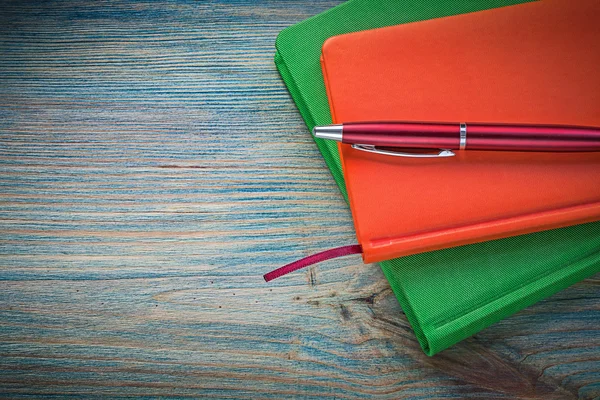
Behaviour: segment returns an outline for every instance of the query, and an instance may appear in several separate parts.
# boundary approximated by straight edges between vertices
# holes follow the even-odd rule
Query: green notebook
[[[432,355],[476,333],[482,329],[574,283],[600,271],[600,222],[576,226],[409,256],[380,263],[381,267],[408,318],[425,353]],[[331,118],[320,66],[320,53],[323,42],[331,36],[356,31],[522,3],[527,0],[484,0],[479,1],[433,0],[428,1],[416,0],[392,1],[387,0],[351,0],[341,5],[282,31],[276,41],[275,62],[309,129],[317,125],[331,124]],[[347,197],[336,143],[317,139],[317,144],[343,194]]]

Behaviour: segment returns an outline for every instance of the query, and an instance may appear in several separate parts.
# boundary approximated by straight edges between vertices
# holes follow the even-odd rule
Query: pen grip
[[[435,148],[452,149],[458,149],[460,144],[459,133],[460,135],[460,126],[456,123],[435,123],[405,122],[376,122],[368,123],[344,123],[343,130],[342,142],[353,144],[365,144],[374,146],[425,149]]]

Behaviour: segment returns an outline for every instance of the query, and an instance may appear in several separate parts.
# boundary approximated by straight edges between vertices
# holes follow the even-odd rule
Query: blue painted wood
[[[274,39],[281,29],[335,5],[340,1],[94,1],[68,2],[3,1],[0,7],[0,346],[0,396],[5,397],[77,396],[82,397],[148,397],[283,398],[592,398],[600,396],[600,285],[598,275],[539,303],[432,358],[423,355],[404,316],[377,265],[362,265],[358,256],[334,260],[265,285],[262,274],[278,266],[320,250],[354,242],[351,216],[273,65]]]

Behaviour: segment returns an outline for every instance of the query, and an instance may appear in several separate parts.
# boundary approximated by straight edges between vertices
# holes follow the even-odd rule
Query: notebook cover
[[[600,125],[598,112],[600,81],[595,72],[600,52],[597,42],[598,3],[593,1],[544,0],[490,11],[342,36],[331,40],[324,46],[324,65],[335,123],[365,120],[400,120],[545,123]],[[580,208],[582,214],[570,220],[577,223],[598,216],[600,158],[595,154],[537,154],[466,152],[452,160],[412,160],[384,159],[342,147],[342,155],[351,201],[359,238],[363,222],[378,222],[371,227],[381,241],[388,240],[407,224],[417,230],[420,223],[429,228],[441,220],[453,228],[486,222],[484,211],[488,208],[492,217],[515,217],[523,207],[531,214]],[[381,264],[426,353],[433,354],[528,305],[600,270],[600,222],[581,225],[408,256]],[[565,50],[576,68],[566,68],[564,78],[544,82],[564,61]],[[491,37],[498,38],[496,46],[476,48]],[[510,53],[516,69],[503,71]],[[513,89],[519,96],[487,96],[491,92],[507,95]],[[563,103],[556,104],[556,95],[568,95]],[[551,219],[547,226],[539,221],[538,227],[547,228],[557,221]],[[467,196],[452,196],[457,188]],[[473,201],[480,201],[473,218]],[[356,216],[357,199],[363,213]],[[538,46],[526,47],[536,37]],[[489,76],[502,76],[503,80],[490,80]],[[565,86],[567,82],[579,84],[577,88]],[[460,217],[452,227],[451,218]],[[530,229],[526,222],[519,229]],[[513,186],[517,177],[520,185]]]
[[[323,63],[334,122],[402,120],[417,121],[493,122],[600,126],[600,3],[596,0],[546,0],[538,2],[334,37],[323,45]],[[344,173],[356,230],[366,263],[376,262],[417,253],[582,223],[600,220],[600,152],[560,153],[458,151],[456,157],[431,159],[382,156],[353,149],[348,144],[340,144]]]
[[[306,124],[310,131],[316,125],[331,124],[331,119],[319,59],[322,45],[327,38],[340,34],[458,14],[531,1],[527,0],[432,0],[428,1],[416,0],[391,1],[386,0],[350,0],[340,5],[281,31],[276,40],[275,63]],[[344,197],[347,197],[337,145],[326,140],[316,139],[315,141]]]

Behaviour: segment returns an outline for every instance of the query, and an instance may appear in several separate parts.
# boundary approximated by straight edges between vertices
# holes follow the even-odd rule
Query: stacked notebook
[[[432,355],[507,316],[600,270],[600,222],[581,223],[600,219],[600,158],[599,154],[531,154],[466,151],[451,160],[407,160],[370,155],[328,141],[316,141],[344,195],[349,195],[354,220],[366,263],[378,260],[407,316],[425,353]],[[283,31],[277,39],[276,63],[309,128],[334,122],[396,120],[549,123],[600,126],[600,77],[594,72],[600,61],[600,49],[595,39],[600,33],[594,22],[600,15],[594,1],[545,0],[531,3],[492,1],[482,2],[353,0]],[[321,74],[321,47],[325,75]],[[505,60],[515,50],[510,64]],[[548,229],[580,223],[566,228]]]

